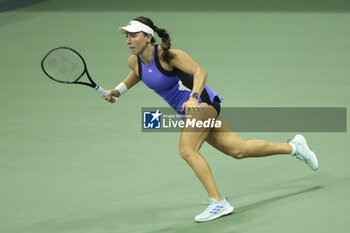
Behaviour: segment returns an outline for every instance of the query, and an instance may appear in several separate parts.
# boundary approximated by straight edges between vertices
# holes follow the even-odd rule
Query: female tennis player
[[[208,193],[209,198],[208,207],[201,213],[195,217],[195,221],[200,222],[209,221],[232,213],[234,209],[225,198],[221,198],[208,163],[198,151],[205,141],[220,151],[234,158],[239,159],[251,157],[261,157],[280,154],[289,154],[303,161],[313,170],[318,170],[318,161],[316,155],[309,148],[304,137],[298,134],[288,143],[276,143],[263,140],[253,140],[245,141],[219,116],[221,100],[216,92],[206,85],[207,72],[185,52],[181,50],[171,49],[170,37],[166,30],[155,26],[149,18],[143,17],[138,17],[129,22],[127,26],[119,28],[120,32],[125,34],[127,44],[132,54],[126,62],[131,70],[125,79],[114,89],[108,91],[110,97],[102,97],[110,102],[114,102],[112,96],[119,97],[140,81],[161,96],[179,114],[185,114],[185,122],[192,119],[203,120],[214,118],[222,122],[221,127],[209,129],[203,128],[184,127],[180,133],[179,151],[181,156],[193,170]],[[162,40],[162,45],[155,44],[155,32]]]

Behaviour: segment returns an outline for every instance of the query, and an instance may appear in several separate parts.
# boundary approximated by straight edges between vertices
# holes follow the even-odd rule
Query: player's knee
[[[248,157],[244,154],[246,153],[239,152],[235,152],[229,155],[236,159],[242,159]]]
[[[246,143],[242,144],[239,148],[235,148],[231,150],[227,153],[226,154],[236,159],[241,159],[249,157],[249,152],[247,148]]]
[[[179,149],[180,155],[185,161],[191,160],[189,159],[195,155],[195,151],[193,149],[183,146],[180,145]]]

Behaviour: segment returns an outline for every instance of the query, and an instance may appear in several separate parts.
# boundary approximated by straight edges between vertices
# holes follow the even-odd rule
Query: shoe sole
[[[196,220],[194,221],[201,222],[205,222],[209,221],[225,216],[230,214],[234,211],[234,207],[232,206],[230,206],[230,207],[219,215],[214,215],[213,217],[203,220]]]
[[[316,167],[315,168],[308,166],[314,171],[318,170],[318,160],[315,154],[309,147],[306,140],[303,135],[297,134],[299,135],[295,135],[300,138],[301,138],[302,141],[305,146],[306,146],[307,150],[311,152],[311,155],[316,164]]]

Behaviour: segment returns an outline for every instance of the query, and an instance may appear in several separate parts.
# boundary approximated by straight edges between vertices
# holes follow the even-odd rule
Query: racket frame
[[[89,73],[87,67],[86,63],[84,59],[80,54],[80,53],[73,49],[69,47],[65,46],[60,46],[50,50],[44,57],[41,62],[41,67],[44,73],[51,79],[57,82],[67,84],[82,84],[93,88],[106,97],[108,97],[109,96],[106,90],[101,87],[94,82]],[[84,68],[83,72],[73,81],[65,81],[54,78],[54,77],[47,73],[44,67],[44,62],[49,55],[53,52],[59,49],[66,49],[71,51],[78,55],[82,62],[83,62]],[[90,83],[86,82],[79,81],[79,80],[85,73],[88,79],[89,79]],[[118,99],[118,98],[113,96],[115,103]]]

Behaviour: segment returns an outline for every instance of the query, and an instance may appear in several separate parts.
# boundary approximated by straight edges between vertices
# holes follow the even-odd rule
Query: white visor
[[[144,32],[152,35],[153,37],[154,35],[154,30],[148,26],[138,21],[131,20],[128,25],[124,27],[120,27],[118,30],[119,32],[124,34],[124,33],[128,32],[133,33],[140,32]]]

